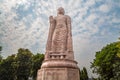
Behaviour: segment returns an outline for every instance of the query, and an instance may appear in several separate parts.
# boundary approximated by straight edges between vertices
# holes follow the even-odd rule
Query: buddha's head
[[[65,12],[63,8],[61,7],[59,7],[57,11],[57,14],[63,14],[63,16]]]

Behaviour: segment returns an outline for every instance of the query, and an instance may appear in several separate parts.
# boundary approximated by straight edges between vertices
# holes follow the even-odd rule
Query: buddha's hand
[[[53,16],[50,16],[49,19],[50,23],[54,21],[54,20]]]

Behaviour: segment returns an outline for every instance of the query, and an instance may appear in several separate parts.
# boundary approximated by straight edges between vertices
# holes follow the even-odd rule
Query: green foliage
[[[32,54],[32,52],[30,50],[21,48],[17,51],[19,52],[15,55],[16,54],[7,57],[6,59],[2,59],[0,63],[0,80],[28,80],[28,77],[32,77],[32,75],[35,80],[36,80],[37,72],[37,71],[40,67],[44,58],[44,55],[42,54],[35,54],[37,55]]]
[[[2,51],[2,46],[0,46],[0,51]]]
[[[39,53],[35,55],[32,57],[33,64],[32,65],[32,75],[34,80],[36,80],[38,68],[39,70],[41,65],[42,65],[42,61],[44,60],[44,54],[39,54]]]
[[[120,64],[120,59],[117,55],[120,49],[120,48],[116,46],[119,44],[120,44],[120,42],[115,42],[113,43],[112,43],[108,45],[105,47],[103,47],[101,51],[97,52],[96,53],[95,58],[91,66],[92,69],[93,67],[93,73],[97,73],[99,76],[99,80],[119,80],[120,78],[120,66],[119,68]],[[116,72],[117,70],[117,74]]]
[[[0,63],[2,59],[1,53],[2,49],[2,46],[0,46]]]
[[[32,54],[28,49],[24,49],[20,48],[18,51],[16,59],[17,63],[17,71],[16,76],[17,74],[17,80],[28,80],[28,76],[29,77],[31,73],[32,63]]]
[[[90,79],[95,80],[100,80],[98,79],[93,77]]]
[[[0,54],[0,63],[2,60],[2,56]]]
[[[5,59],[1,61],[0,66],[0,80],[14,80],[15,76],[15,69],[13,63],[14,65],[15,59],[15,55],[10,55],[12,56],[9,56]]]
[[[119,48],[117,55],[120,59],[120,41],[118,41],[117,48]]]
[[[80,70],[80,80],[88,80],[88,76],[87,71],[85,67],[84,66],[82,70]]]

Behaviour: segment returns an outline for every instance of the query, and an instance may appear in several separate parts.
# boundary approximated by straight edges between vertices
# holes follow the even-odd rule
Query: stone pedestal
[[[79,77],[80,79],[79,74],[79,68],[77,66],[77,62],[72,60],[64,59],[53,59],[49,60],[45,60],[42,65],[40,70],[38,70],[37,79],[38,80],[80,80]]]
[[[42,68],[44,69],[41,69],[38,71],[38,75],[37,80],[79,80],[79,70],[78,69],[68,68]]]

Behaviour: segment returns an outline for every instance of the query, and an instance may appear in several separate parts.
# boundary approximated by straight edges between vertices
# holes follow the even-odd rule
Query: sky
[[[65,13],[71,17],[72,21],[72,29],[73,43],[75,59],[78,63],[78,65],[82,70],[82,67],[86,67],[88,71],[89,76],[93,76],[90,69],[90,62],[92,62],[95,57],[95,53],[100,50],[106,45],[113,42],[117,41],[118,38],[120,34],[120,0],[0,0],[0,47],[1,45],[3,49],[2,52],[2,56],[5,57],[9,56],[9,55],[17,53],[18,48],[27,48],[35,54],[38,53],[45,53],[45,49],[47,37],[48,37],[49,21],[49,16],[51,15],[56,16],[57,8],[62,7],[65,9]]]

